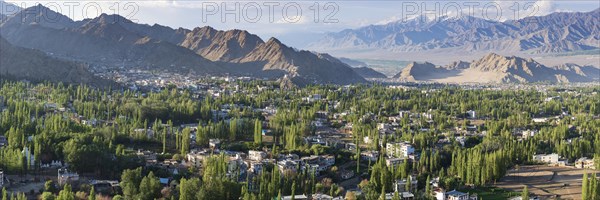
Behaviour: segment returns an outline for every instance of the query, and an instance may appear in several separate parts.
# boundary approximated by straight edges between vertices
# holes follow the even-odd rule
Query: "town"
[[[497,86],[420,84],[384,84],[337,86],[326,85],[301,88],[287,88],[279,81],[269,81],[245,77],[167,78],[139,75],[142,80],[128,79],[128,89],[98,89],[85,86],[4,81],[0,90],[0,185],[3,189],[3,197],[12,195],[16,199],[60,199],[70,195],[78,199],[377,199],[429,199],[446,200],[509,199],[591,199],[599,194],[596,173],[599,168],[600,114],[598,87],[578,84],[559,86],[538,84]],[[547,186],[533,183],[539,179],[548,182]],[[580,191],[576,193],[562,193],[564,189]]]

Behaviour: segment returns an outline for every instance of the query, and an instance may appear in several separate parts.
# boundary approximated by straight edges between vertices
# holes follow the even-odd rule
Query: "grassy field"
[[[493,187],[478,187],[480,188],[472,189],[464,189],[460,191],[465,192],[467,192],[471,194],[477,194],[479,199],[488,200],[503,200],[507,199],[511,197],[518,196],[520,195],[520,193],[507,191],[501,188]]]

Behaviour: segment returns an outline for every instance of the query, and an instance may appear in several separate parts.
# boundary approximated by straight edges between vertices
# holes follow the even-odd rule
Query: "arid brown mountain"
[[[434,20],[429,20],[424,16],[409,20],[403,20],[382,25],[372,25],[356,29],[348,29],[340,32],[327,34],[319,40],[309,45],[310,49],[340,50],[347,49],[351,50],[362,49],[383,49],[401,52],[409,52],[451,48],[455,50],[474,51],[517,52],[540,53],[550,53],[598,49],[600,41],[600,24],[598,20],[600,16],[600,8],[590,12],[580,13],[554,13],[549,15],[536,17],[529,17],[522,19],[503,22],[493,21],[467,16],[456,18],[444,17]]]
[[[237,62],[254,50],[260,44],[265,43],[257,36],[249,33],[243,30],[238,30],[222,31],[216,30],[211,27],[205,26],[207,27],[197,28],[186,34],[182,41],[178,42],[180,45],[189,49],[204,57],[213,61],[233,62]]]
[[[398,78],[402,80],[409,81],[417,81],[425,79],[427,80],[432,79],[436,79],[445,77],[449,76],[451,72],[447,69],[442,67],[435,66],[434,64],[428,62],[422,63],[412,62],[405,67],[400,73],[396,74],[393,78]]]
[[[182,72],[209,73],[220,73],[221,69],[214,63],[197,55],[188,49],[166,42],[139,35],[129,31],[119,24],[112,21],[111,16],[104,14],[94,19],[75,22],[63,15],[56,13],[42,6],[38,5],[24,10],[1,25],[0,34],[15,45],[36,49],[61,57],[101,65],[122,65],[170,70]],[[50,22],[44,19],[49,18],[42,15],[51,15],[59,20]],[[40,12],[34,16],[40,19],[29,19],[30,13]],[[22,14],[25,20],[21,21]]]
[[[84,65],[72,62],[59,60],[48,56],[44,53],[40,51],[14,46],[0,36],[0,77],[11,79],[25,79],[35,81],[46,81],[72,83],[82,83],[101,87],[111,85],[111,82],[95,77],[90,73]]]
[[[288,72],[289,76],[304,79],[306,82],[314,84],[319,83],[342,84],[361,83],[366,82],[364,78],[357,74],[347,65],[327,54],[320,54],[307,51],[300,51],[284,45],[278,40],[274,38],[270,38],[267,42],[259,45],[251,52],[241,59],[238,63],[247,64],[256,64],[263,66],[262,70],[267,71],[283,71]]]
[[[74,21],[45,7],[38,5],[24,10],[0,25],[0,34],[13,44],[29,48],[38,49],[57,56],[98,65],[137,67],[149,69],[164,69],[180,72],[188,72],[196,74],[224,74],[276,78],[287,74],[295,80],[302,80],[307,83],[327,83],[340,84],[361,83],[366,81],[348,66],[328,55],[293,49],[273,38],[265,42],[257,36],[242,30],[219,31],[209,27],[197,28],[193,30],[171,28],[159,25],[136,24],[118,15],[102,15],[96,18],[79,21]],[[44,19],[58,19],[50,22]]]
[[[471,63],[465,62],[455,62],[446,66],[436,66],[430,63],[411,63],[394,77],[404,81],[425,81],[455,83],[465,83],[469,82],[480,83],[515,83],[546,82],[560,83],[571,82],[588,82],[600,80],[600,69],[590,66],[580,66],[572,64],[568,64],[552,67],[547,67],[531,59],[526,59],[513,56],[503,56],[491,53],[482,58]]]

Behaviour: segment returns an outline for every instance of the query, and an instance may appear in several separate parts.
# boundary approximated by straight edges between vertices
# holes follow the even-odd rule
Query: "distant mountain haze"
[[[479,51],[524,52],[536,54],[566,52],[596,49],[600,49],[600,23],[598,23],[600,15],[600,8],[590,12],[576,12],[554,13],[544,16],[529,17],[521,19],[502,22],[487,20],[470,16],[463,16],[459,18],[442,17],[435,20],[425,20],[420,17],[414,19],[398,21],[382,25],[371,25],[356,29],[349,29],[338,32],[327,34],[317,41],[308,45],[309,49],[337,50],[384,49],[396,52],[416,52],[429,50],[450,48],[467,52]]]

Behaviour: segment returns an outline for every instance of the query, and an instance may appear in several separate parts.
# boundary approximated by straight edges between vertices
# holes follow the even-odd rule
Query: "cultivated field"
[[[593,171],[568,167],[556,167],[541,165],[537,165],[533,166],[520,166],[519,169],[513,169],[508,172],[506,176],[499,181],[495,186],[511,191],[520,192],[526,184],[528,187],[530,192],[536,194],[542,199],[581,199],[581,185],[582,177],[585,172],[592,173]]]

